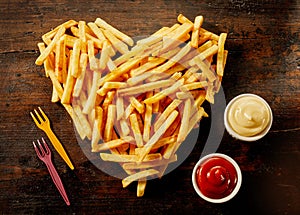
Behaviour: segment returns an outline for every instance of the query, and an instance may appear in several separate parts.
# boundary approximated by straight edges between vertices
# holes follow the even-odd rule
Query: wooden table
[[[9,214],[93,214],[252,214],[300,214],[300,152],[300,80],[299,50],[300,4],[298,0],[284,1],[276,0],[180,1],[173,0],[167,1],[158,0],[154,1],[93,1],[86,3],[75,1],[50,1],[46,0],[30,1],[11,0],[0,2],[0,61],[1,65],[0,74],[0,143],[0,213]],[[200,137],[189,157],[175,170],[161,179],[149,181],[144,198],[136,198],[136,185],[123,189],[120,180],[110,176],[97,169],[86,157],[77,143],[71,119],[61,105],[50,102],[52,87],[50,80],[45,77],[43,68],[35,65],[35,60],[39,54],[36,44],[41,41],[41,35],[68,19],[93,21],[99,16],[131,36],[140,35],[148,35],[163,26],[170,26],[175,23],[179,12],[191,19],[200,14],[204,16],[204,27],[216,33],[227,32],[228,36],[226,44],[229,54],[223,82],[223,86],[227,102],[235,96],[242,93],[255,93],[266,99],[273,110],[274,120],[271,130],[266,137],[256,142],[248,143],[235,140],[225,132],[217,152],[224,153],[235,159],[241,168],[243,176],[242,186],[237,196],[227,203],[221,204],[211,204],[199,198],[193,189],[191,179],[192,169],[199,158],[204,144]],[[34,124],[28,113],[40,105],[50,117],[54,131],[64,145],[75,165],[75,171],[70,171],[57,154],[54,154],[54,161],[69,195],[71,206],[66,206],[53,184],[45,166],[37,157],[32,146],[32,141],[45,135]]]

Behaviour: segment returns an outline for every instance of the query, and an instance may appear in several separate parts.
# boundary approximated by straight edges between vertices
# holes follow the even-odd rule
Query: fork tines
[[[39,140],[37,140],[38,144],[38,146],[36,145],[34,141],[33,142],[34,148],[36,152],[39,157],[43,157],[46,155],[44,154],[49,154],[50,152],[50,150],[44,139],[45,138],[42,138],[43,146],[42,145]]]
[[[35,108],[34,111],[35,115],[31,112],[30,113],[31,116],[36,124],[38,125],[43,122],[48,120],[48,118],[41,108],[39,106],[38,108],[39,112],[40,110],[41,116]],[[36,114],[37,118],[35,117]],[[38,121],[37,119],[38,117]]]

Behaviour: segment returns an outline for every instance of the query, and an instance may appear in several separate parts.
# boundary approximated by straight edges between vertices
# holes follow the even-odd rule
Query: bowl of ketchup
[[[242,180],[242,176],[241,171],[237,163],[230,157],[224,154],[218,153],[213,153],[203,157],[198,161],[193,170],[192,177],[192,182],[195,190],[200,197],[207,201],[214,203],[222,203],[227,201],[231,199],[236,195],[240,188]]]

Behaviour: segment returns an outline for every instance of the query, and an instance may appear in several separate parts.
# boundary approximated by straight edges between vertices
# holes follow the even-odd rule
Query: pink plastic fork
[[[51,152],[47,144],[43,138],[42,137],[42,141],[44,146],[44,148],[41,144],[39,140],[37,140],[39,147],[33,142],[34,148],[40,160],[42,160],[46,165],[54,183],[59,191],[64,200],[67,205],[70,205],[70,202],[67,195],[61,180],[52,162],[51,157]]]

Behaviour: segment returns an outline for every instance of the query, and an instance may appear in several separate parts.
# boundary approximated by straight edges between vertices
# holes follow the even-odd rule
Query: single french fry
[[[151,70],[149,71],[144,73],[140,75],[128,78],[127,80],[127,84],[130,86],[138,85],[139,84],[145,81],[150,78],[154,79],[152,80],[153,82],[158,80],[161,79],[168,77],[170,75],[164,74],[166,73],[162,73],[152,72]]]
[[[228,54],[228,50],[224,50],[224,63],[223,67],[225,68],[225,67],[227,60]]]
[[[177,99],[176,99],[172,101],[159,117],[155,123],[154,124],[154,131],[156,132],[168,117],[173,111],[174,110],[179,106],[182,101]]]
[[[198,46],[199,32],[199,30],[203,22],[203,16],[197,16],[195,19],[192,33],[191,42],[191,46],[195,48],[199,47]]]
[[[123,97],[119,96],[117,96],[116,103],[116,108],[117,120],[121,120],[124,116],[124,102]]]
[[[108,41],[106,40],[104,40],[103,45],[103,49],[102,47],[100,58],[99,65],[99,69],[104,70],[106,68],[109,57],[109,48],[110,50],[109,46],[110,46]]]
[[[60,28],[65,27],[63,28],[67,29],[73,26],[78,24],[79,23],[73,20],[69,20],[67,21],[62,24],[58,26],[52,30],[46,33],[42,36],[43,41],[45,39],[43,38],[53,39],[51,38],[55,37],[56,33],[58,32]]]
[[[212,104],[214,104],[214,93],[215,95],[214,87],[213,83],[208,83],[208,86],[206,90],[206,94],[205,99]]]
[[[74,44],[73,51],[73,56],[70,60],[70,64],[72,65],[71,73],[73,77],[78,78],[79,74],[79,64],[81,44],[81,40],[79,39],[77,39]]]
[[[115,64],[110,57],[107,62],[107,69],[108,67],[109,71],[112,71],[116,69],[117,68]]]
[[[188,23],[193,24],[193,22],[191,21],[186,17],[182,14],[179,14],[177,18],[177,21],[182,24],[184,23]]]
[[[100,41],[102,41],[106,40],[106,39],[102,31],[95,23],[91,22],[90,21],[87,25],[89,26],[92,31]]]
[[[95,109],[95,120],[92,133],[92,138],[91,145],[92,151],[96,149],[95,148],[98,144],[98,143],[102,137],[102,132],[103,114],[103,110],[100,106],[96,106]]]
[[[65,87],[62,95],[61,102],[63,104],[70,104],[71,100],[71,97],[73,90],[76,79],[72,76],[71,71],[72,66],[70,62],[69,64],[68,70],[69,69],[67,78]],[[72,59],[73,57],[73,53],[71,49],[70,54]],[[71,60],[69,61],[72,62]]]
[[[53,67],[51,65],[49,58],[47,58],[44,62],[44,66],[45,72],[50,78],[54,87],[55,87],[57,93],[60,99],[61,99],[64,91],[55,74]],[[45,49],[45,47],[44,43],[38,43],[38,47],[41,52]]]
[[[62,43],[64,42],[63,40],[59,40],[56,45],[55,48],[55,73],[60,83],[62,83],[62,72],[63,62],[62,58],[63,58],[62,54],[63,50],[62,51],[63,47]]]
[[[81,120],[79,119],[72,106],[68,104],[63,104],[63,105],[70,115],[72,119],[77,132],[81,139],[84,140],[86,137],[86,132],[82,125]],[[72,117],[71,115],[72,113]]]
[[[52,87],[52,91],[51,102],[55,103],[59,101],[60,100],[57,92],[55,87],[53,85]]]
[[[107,142],[111,140],[112,136],[113,129],[114,125],[116,109],[116,106],[111,104],[111,105],[108,106],[108,108],[106,124],[104,132],[104,141]]]
[[[177,140],[177,143],[180,143],[184,141],[188,133],[188,129],[189,121],[191,110],[191,100],[189,99],[188,98],[185,102],[183,113],[181,120],[181,123]]]
[[[153,169],[149,169],[147,170],[141,171],[137,173],[131,175],[123,179],[122,182],[123,188],[127,187],[130,184],[134,181],[136,181],[142,178],[143,178],[155,175],[159,173],[157,170]]]
[[[203,44],[197,49],[198,53],[202,53],[203,52],[209,48],[214,45],[212,41],[210,40],[208,41],[207,41]]]
[[[90,68],[94,71],[98,70],[98,66],[96,57],[95,56],[94,48],[94,44],[92,40],[88,40],[88,56],[89,64]]]
[[[79,65],[79,70],[80,70],[79,74],[80,74],[76,81],[74,88],[73,95],[74,97],[78,97],[79,96],[82,89],[82,84],[83,86],[86,71],[87,63],[87,58],[88,58],[86,53],[82,53],[80,56]]]
[[[125,119],[121,119],[120,122],[121,132],[121,136],[125,136],[129,135],[130,131],[129,125],[128,124],[126,120]]]
[[[219,76],[223,76],[224,70],[224,48],[225,42],[227,35],[226,33],[221,33],[219,38],[218,45],[219,47],[217,57],[217,73]]]
[[[150,91],[152,91],[159,88],[164,87],[168,87],[174,83],[174,80],[168,79],[169,80],[165,80],[154,82],[149,83],[141,85],[131,87],[127,88],[125,88],[118,90],[118,93],[123,96],[129,96],[137,94],[137,95]]]
[[[212,39],[214,41],[218,42],[219,38],[219,36],[211,32],[210,32],[207,30],[203,28],[201,28],[200,31],[200,37],[201,35],[205,35],[205,36],[209,38],[207,39]]]
[[[133,141],[133,138],[131,136],[127,136],[125,137],[120,138],[122,139],[117,139],[106,142],[105,142],[101,144],[96,145],[92,150],[92,152],[97,152],[109,150],[109,149],[118,147],[126,143],[129,143]]]
[[[136,114],[131,114],[130,117],[129,116],[131,126],[134,136],[137,146],[137,147],[141,148],[144,145],[142,136],[139,126]]]
[[[137,197],[142,197],[144,194],[147,182],[148,181],[144,178],[138,180],[137,191]]]
[[[152,116],[156,116],[160,114],[161,112],[161,108],[162,110],[161,105],[163,100],[160,100],[154,103],[152,103],[152,110],[155,115]],[[162,90],[160,89],[155,89],[155,91],[154,89],[151,97],[150,96],[145,98],[145,99],[152,98],[153,96],[154,95],[160,92]]]
[[[184,85],[180,87],[180,89],[181,91],[186,92],[197,89],[203,88],[208,86],[208,83],[206,81],[202,81],[200,82],[195,82],[187,84]]]
[[[54,48],[56,44],[59,40],[62,35],[64,34],[66,29],[62,26],[57,32],[55,36],[51,42],[46,48],[39,56],[36,60],[35,63],[37,65],[42,65],[43,63],[50,53]]]
[[[89,69],[87,69],[85,74],[84,83],[82,89],[87,95],[91,95],[90,94],[92,88],[93,82],[93,71]]]
[[[95,22],[99,27],[103,28],[108,30],[118,38],[123,41],[127,43],[130,46],[132,46],[134,43],[133,39],[128,36],[115,28],[106,22],[102,19],[101,18],[97,18]]]
[[[135,162],[137,159],[137,155],[124,155],[116,154],[104,153],[100,153],[100,156],[103,161],[119,162],[123,163],[121,162]]]
[[[45,71],[45,75],[48,79],[49,75],[48,72],[47,74],[46,65],[50,68],[50,67],[53,68],[51,60],[49,56],[48,56],[46,60],[45,60],[43,64],[44,66]],[[39,49],[40,53],[42,53],[46,48],[45,43],[38,43],[37,45]]]
[[[140,163],[133,162],[131,163],[125,163],[121,166],[125,169],[128,170],[137,170],[142,169],[153,168],[167,164],[177,161],[177,156],[173,156],[169,159],[161,159],[163,158],[148,161],[144,161]]]
[[[129,104],[125,109],[125,113],[124,111],[125,116],[124,114],[125,119],[128,119],[130,115],[134,110],[135,109],[133,105],[130,103]]]
[[[144,123],[143,134],[143,140],[146,142],[148,142],[150,138],[150,134],[152,121],[152,104],[146,104],[145,107]],[[147,98],[151,97],[153,95],[153,91],[149,91],[146,95]]]
[[[63,38],[60,38],[61,47],[60,54],[61,55],[60,60],[62,61],[61,64],[62,68],[61,66],[61,83],[66,84],[67,74],[68,70],[67,72],[68,61],[67,54],[68,54],[66,44],[66,37],[61,37]]]
[[[184,80],[181,79],[176,82],[172,86],[165,89],[157,93],[151,97],[144,100],[144,103],[147,104],[151,104],[157,102],[162,99],[166,97],[168,95],[176,91],[179,87],[183,85]]]
[[[78,30],[79,38],[81,41],[81,53],[85,53],[87,52],[86,41],[87,43],[86,34],[86,30],[85,32],[86,26],[86,22],[84,21],[79,21],[78,24]]]
[[[95,119],[96,119],[95,114],[95,108],[93,108],[87,115],[88,122],[90,123],[90,126],[93,132],[94,123]]]
[[[93,77],[93,81],[91,89],[89,95],[88,94],[88,99],[83,109],[83,113],[87,114],[94,108],[97,94],[97,90],[99,86],[98,87],[98,82],[101,77],[101,73],[99,72],[94,72]]]

